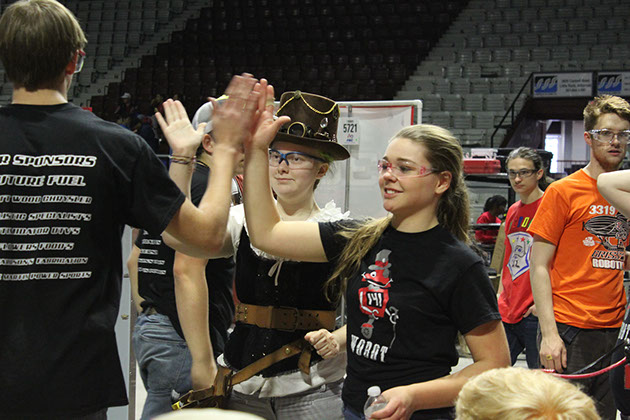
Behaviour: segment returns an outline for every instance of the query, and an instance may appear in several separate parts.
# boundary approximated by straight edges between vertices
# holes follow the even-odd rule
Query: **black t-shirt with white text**
[[[136,241],[136,246],[141,249],[138,261],[138,287],[140,296],[145,299],[142,303],[143,307],[155,307],[158,312],[168,316],[176,332],[184,339],[177,311],[174,286],[173,267],[175,251],[163,243],[160,235],[152,235],[143,230]],[[234,311],[234,305],[232,295],[232,287],[234,271],[234,263],[233,258],[220,258],[209,260],[206,266],[206,278],[209,294],[209,312],[211,340],[215,357],[222,353],[227,339],[227,331],[232,322]],[[209,172],[209,167],[197,163],[191,184],[191,200],[195,206],[199,204],[207,187]]]
[[[120,302],[122,273],[121,236],[126,224],[158,234],[163,231],[186,198],[169,178],[164,166],[140,137],[112,123],[106,122],[72,104],[46,106],[10,105],[0,109],[0,324],[3,335],[0,346],[0,405],[3,418],[48,418],[77,416],[111,406],[128,404],[114,330]]]
[[[346,293],[347,311],[347,337],[348,367],[342,395],[344,402],[360,413],[367,398],[367,388],[377,384],[383,391],[395,387],[432,380],[448,375],[452,367],[458,363],[458,355],[455,345],[457,331],[465,334],[488,321],[501,320],[495,295],[481,260],[472,250],[439,226],[420,233],[402,233],[389,226],[376,244],[363,259],[358,273],[349,280]],[[320,224],[320,232],[326,255],[333,261],[338,259],[346,240],[335,233],[342,227],[337,223]],[[411,419],[448,418],[451,414],[451,408],[417,411]]]

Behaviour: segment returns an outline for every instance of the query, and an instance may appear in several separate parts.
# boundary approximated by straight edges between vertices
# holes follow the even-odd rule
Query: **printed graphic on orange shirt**
[[[596,216],[583,223],[583,229],[596,237],[588,237],[582,242],[586,246],[601,245],[604,249],[595,250],[591,256],[592,266],[596,268],[615,270],[623,270],[625,263],[625,249],[629,231],[628,221],[623,214],[617,212],[615,216],[609,215],[604,215]]]
[[[392,326],[394,334],[390,344],[390,348],[395,339],[396,335],[395,327],[398,319],[398,309],[394,307],[388,307],[389,297],[389,289],[394,281],[390,276],[390,270],[391,264],[389,261],[390,250],[385,249],[378,252],[375,259],[375,263],[367,268],[372,271],[362,273],[362,282],[367,282],[366,286],[359,289],[359,299],[360,311],[368,316],[368,320],[361,325],[361,332],[364,338],[369,340],[372,337],[376,321],[382,319],[388,319]]]

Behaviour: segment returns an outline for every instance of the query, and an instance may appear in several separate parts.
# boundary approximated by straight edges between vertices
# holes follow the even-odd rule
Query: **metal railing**
[[[515,114],[515,106],[517,101],[520,97],[524,91],[526,87],[528,87],[533,76],[533,73],[530,73],[528,77],[514,99],[501,120],[495,127],[490,139],[490,147],[494,147],[494,139],[499,129],[505,127],[503,124],[507,117],[510,116],[510,127],[514,124]]]

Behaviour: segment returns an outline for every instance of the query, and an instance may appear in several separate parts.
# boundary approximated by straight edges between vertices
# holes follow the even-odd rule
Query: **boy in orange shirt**
[[[600,174],[617,170],[625,156],[628,139],[624,132],[630,128],[630,105],[622,98],[604,95],[590,102],[584,110],[585,141],[591,148],[590,162],[586,167],[563,179],[552,184],[547,190],[529,230],[534,236],[532,255],[531,284],[540,324],[541,338],[539,350],[542,365],[546,368],[572,372],[589,364],[614,346],[624,313],[626,301],[623,286],[623,273],[627,260],[625,248],[628,243],[628,226],[626,218],[604,199],[597,189],[597,179]],[[582,382],[585,392],[594,398],[604,419],[615,419],[616,414],[607,375],[601,375]]]

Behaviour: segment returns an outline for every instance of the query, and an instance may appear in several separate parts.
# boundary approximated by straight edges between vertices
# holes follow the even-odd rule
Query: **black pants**
[[[557,322],[558,333],[564,342],[567,352],[567,364],[566,373],[571,373],[588,365],[612,349],[616,342],[619,329],[615,328],[603,329],[582,329]],[[608,373],[587,379],[575,380],[572,381],[579,384],[584,392],[593,398],[596,403],[598,412],[604,420],[616,420],[616,412]],[[606,359],[593,367],[591,371],[602,369],[610,365],[610,359]],[[538,343],[540,348],[541,335],[539,331]]]

